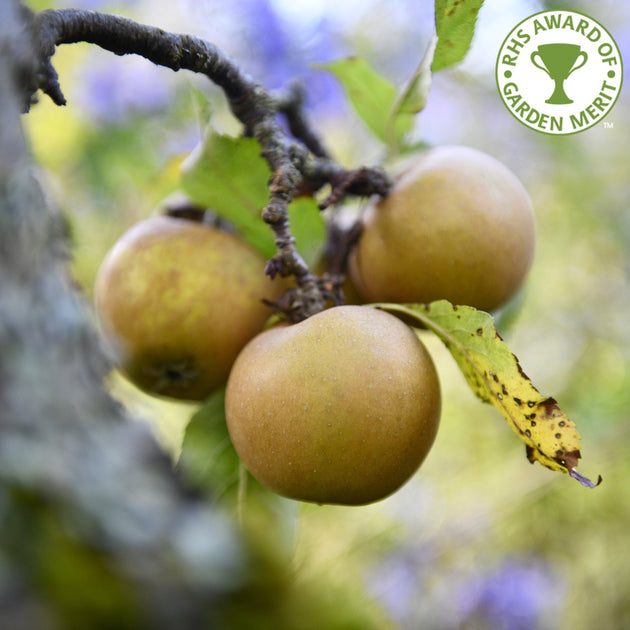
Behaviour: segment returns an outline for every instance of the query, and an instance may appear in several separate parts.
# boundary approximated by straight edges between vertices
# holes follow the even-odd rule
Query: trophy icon
[[[552,94],[545,102],[551,104],[568,104],[574,102],[565,93],[563,85],[565,80],[576,70],[584,66],[588,58],[587,53],[581,50],[579,45],[563,43],[541,44],[531,55],[531,60],[534,66],[546,72],[555,83],[555,88]],[[542,65],[536,62],[538,58]],[[581,59],[581,63],[577,60]]]

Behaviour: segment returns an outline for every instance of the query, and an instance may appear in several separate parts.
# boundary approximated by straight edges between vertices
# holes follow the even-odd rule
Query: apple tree
[[[347,168],[337,160],[307,115],[308,88],[297,82],[269,91],[212,43],[191,35],[171,33],[115,15],[74,9],[34,12],[16,0],[0,4],[0,541],[0,626],[10,628],[377,628],[383,621],[345,592],[294,578],[283,536],[290,527],[286,497],[318,503],[365,504],[391,495],[412,476],[429,453],[439,427],[440,377],[421,339],[433,334],[447,346],[475,396],[495,407],[524,444],[528,460],[567,474],[589,488],[598,485],[579,473],[580,435],[553,398],[540,394],[499,334],[492,312],[519,291],[535,254],[534,210],[518,178],[494,158],[464,147],[430,148],[408,142],[408,131],[429,100],[432,74],[460,62],[468,52],[482,0],[435,1],[435,36],[402,90],[360,57],[347,57],[321,66],[340,82],[358,115],[383,148],[383,162]],[[92,304],[67,272],[71,251],[68,221],[50,202],[20,120],[44,98],[69,107],[55,63],[56,48],[83,41],[119,55],[139,55],[164,68],[201,74],[222,90],[240,132],[232,136],[217,129],[210,115],[198,145],[180,166],[178,199],[122,234],[102,264]],[[151,395],[196,401],[178,461],[173,463],[150,431],[108,392],[107,377],[114,368]]]

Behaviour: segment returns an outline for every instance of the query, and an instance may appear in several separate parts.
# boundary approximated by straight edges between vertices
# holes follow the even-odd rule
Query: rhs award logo
[[[619,50],[613,38],[603,26],[593,19],[576,11],[552,10],[533,15],[518,24],[506,37],[498,54],[496,66],[496,80],[501,97],[507,108],[520,122],[537,131],[553,135],[567,135],[585,130],[602,121],[612,108],[620,93],[622,81],[622,62]]]

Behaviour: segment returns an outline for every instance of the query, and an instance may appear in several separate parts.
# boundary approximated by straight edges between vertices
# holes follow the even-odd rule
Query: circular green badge
[[[581,132],[601,122],[614,106],[621,90],[623,73],[621,56],[617,45],[610,33],[593,18],[578,12],[563,10],[551,10],[532,15],[515,26],[505,39],[498,53],[496,65],[496,82],[503,102],[514,117],[533,130],[552,135],[566,135]]]

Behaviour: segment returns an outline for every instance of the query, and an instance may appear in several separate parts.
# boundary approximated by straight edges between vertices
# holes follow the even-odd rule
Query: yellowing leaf
[[[551,470],[567,472],[585,486],[594,487],[601,482],[601,476],[595,484],[575,470],[580,458],[580,437],[573,422],[565,416],[553,398],[543,396],[533,385],[522,369],[518,360],[496,331],[493,320],[489,314],[468,306],[455,306],[444,299],[425,305],[381,304],[377,306],[399,317],[412,326],[427,328],[436,334],[448,348],[464,375],[473,392],[483,401],[494,405],[525,444],[528,459],[532,462],[537,461]]]

